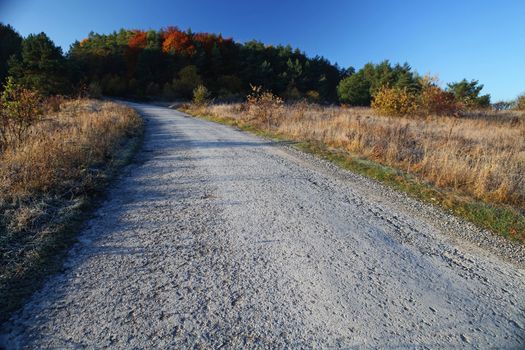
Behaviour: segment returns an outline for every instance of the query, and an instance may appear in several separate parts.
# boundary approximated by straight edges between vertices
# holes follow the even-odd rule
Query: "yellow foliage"
[[[418,106],[417,95],[409,91],[405,88],[397,88],[381,87],[372,100],[372,108],[381,115],[396,116],[404,116],[414,114],[417,110]]]

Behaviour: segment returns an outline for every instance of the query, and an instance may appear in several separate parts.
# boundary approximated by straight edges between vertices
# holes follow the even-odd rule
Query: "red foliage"
[[[217,37],[216,35],[207,33],[196,33],[193,38],[194,42],[199,44],[200,46],[204,48],[205,51],[209,53],[212,49],[215,43],[218,47],[222,42],[222,38],[221,36]]]
[[[419,109],[420,113],[429,115],[433,114],[440,115],[451,115],[455,114],[459,111],[460,107],[456,102],[454,95],[450,92],[443,90],[437,86],[429,84],[429,85],[424,86],[421,92],[419,104]]]
[[[224,39],[221,35],[217,35],[208,33],[196,33],[193,37],[194,44],[201,46],[209,55],[215,44],[222,51],[224,48],[232,44],[233,40],[229,38]]]
[[[138,30],[134,30],[134,35],[129,39],[128,44],[130,48],[135,48],[144,49],[147,45],[147,33],[143,31]]]
[[[197,51],[192,41],[191,37],[188,33],[181,31],[176,27],[169,27],[164,30],[163,35],[163,41],[162,48],[164,52],[181,53],[189,55],[192,55]]]

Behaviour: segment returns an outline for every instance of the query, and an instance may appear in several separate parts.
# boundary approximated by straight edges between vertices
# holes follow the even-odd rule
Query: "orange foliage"
[[[89,38],[86,38],[82,40],[79,44],[80,47],[83,47],[89,40]]]
[[[454,115],[458,113],[460,106],[456,103],[455,98],[453,93],[444,90],[434,85],[429,84],[424,86],[421,92],[419,104],[419,110],[420,114],[433,115],[431,114],[442,115]]]
[[[196,52],[196,48],[193,44],[191,36],[188,33],[181,31],[176,27],[169,27],[163,31],[163,41],[162,48],[164,52],[183,53],[191,56]]]
[[[130,48],[137,48],[144,49],[147,45],[147,33],[143,31],[138,30],[134,30],[134,35],[129,39],[128,44]]]

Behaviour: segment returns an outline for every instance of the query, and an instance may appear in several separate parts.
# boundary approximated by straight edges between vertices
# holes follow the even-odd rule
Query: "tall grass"
[[[447,190],[454,196],[464,196],[487,203],[511,207],[523,214],[525,210],[525,113],[516,111],[484,112],[470,112],[461,116],[396,117],[380,116],[368,108],[323,107],[318,105],[299,103],[291,105],[281,106],[272,111],[273,121],[271,125],[252,115],[250,104],[209,105],[204,107],[186,106],[187,112],[225,119],[241,126],[251,126],[292,140],[314,142],[327,147],[398,169],[438,188]],[[512,235],[517,230],[510,226],[506,228]],[[525,231],[521,233],[525,239]]]
[[[100,192],[122,151],[123,141],[140,133],[143,120],[131,109],[114,103],[89,100],[73,100],[61,103],[54,100],[55,106],[30,127],[22,142],[8,145],[0,155],[0,307],[1,321],[18,305],[21,299],[33,290],[48,265],[57,260],[56,255],[72,240],[71,232],[66,232],[79,218],[94,193]]]

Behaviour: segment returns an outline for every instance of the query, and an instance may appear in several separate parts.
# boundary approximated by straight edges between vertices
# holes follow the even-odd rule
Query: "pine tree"
[[[14,78],[16,82],[27,88],[37,90],[43,95],[62,94],[69,92],[69,88],[67,63],[62,54],[62,50],[58,47],[42,32],[36,35],[32,34],[22,41],[21,59],[13,57],[9,60],[9,74]]]

